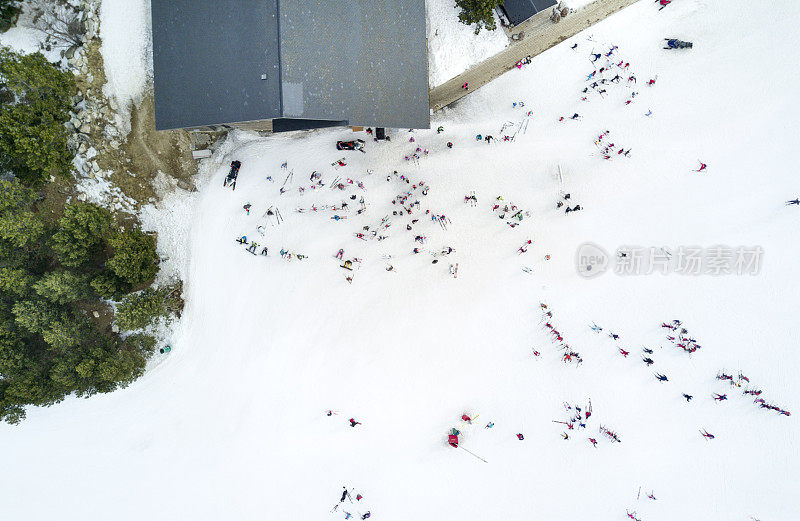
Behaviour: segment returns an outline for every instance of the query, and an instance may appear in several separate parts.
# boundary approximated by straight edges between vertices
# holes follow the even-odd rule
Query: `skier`
[[[251,203],[246,203],[243,207],[243,208],[246,212],[246,215],[250,216],[249,215],[250,213]]]
[[[652,350],[648,348],[643,348],[643,351],[648,354],[653,354],[653,350]]]
[[[597,445],[597,440],[594,438],[588,438],[588,439],[596,449]]]
[[[336,258],[340,260],[343,260],[343,256],[344,250],[341,248],[340,248],[335,257]]]
[[[242,236],[235,240],[240,244],[248,244],[248,242],[246,236]]]
[[[720,401],[727,400],[727,395],[725,394],[714,393],[713,397],[715,401]]]
[[[488,145],[492,139],[494,139],[491,135],[487,135],[484,140]]]
[[[453,147],[453,143],[451,142],[447,142],[446,146],[449,148],[452,148]]]
[[[255,254],[255,249],[257,248],[258,244],[255,242],[253,242],[247,249],[248,252]]]
[[[264,256],[268,256],[268,248],[265,246],[262,250],[260,254],[260,255]]]
[[[370,510],[363,515],[361,517],[362,520],[364,520],[368,519],[371,515]]]
[[[467,90],[469,89],[469,84],[470,83],[466,82],[462,85],[462,89]]]
[[[700,162],[700,166],[699,169],[695,170],[696,172],[700,172],[704,171],[707,167],[707,164]]]
[[[354,427],[359,424],[361,424],[362,423],[355,420],[352,418],[351,417],[348,421],[350,422],[350,426],[353,427]]]
[[[524,440],[524,435],[521,433],[517,433],[516,435],[519,440]]]
[[[356,500],[359,501],[364,497],[360,494],[357,494],[356,496]]]
[[[704,429],[700,431],[702,435],[703,436],[707,439],[714,439],[715,437],[714,435],[709,433]]]
[[[664,9],[665,7],[671,3],[671,0],[658,0],[661,7],[660,6],[659,11]]]
[[[489,422],[485,427],[486,428],[493,428],[494,424],[493,422]]]
[[[644,363],[645,362],[648,367],[654,363],[654,362],[651,358],[647,357],[643,357],[642,359]]]
[[[576,49],[578,46],[578,44],[576,43],[572,46],[571,47],[572,50],[576,50]]]
[[[683,397],[686,399],[687,403],[691,401],[693,397],[693,396],[686,393],[683,393]]]
[[[470,424],[471,424],[471,418],[466,414],[462,414],[462,415],[461,419],[466,422]]]
[[[626,351],[621,348],[618,348],[620,352],[623,356],[627,358],[628,355],[630,354],[629,351]]]
[[[647,497],[650,499],[655,500],[657,499],[654,495],[652,491]]]
[[[437,133],[442,133],[444,131],[444,127],[443,126],[439,126],[437,129]]]
[[[658,373],[654,373],[655,377],[660,381],[663,382],[668,381],[668,380],[667,376]]]
[[[578,113],[574,113],[572,117],[571,115],[571,119],[576,120],[580,118],[580,115]]]
[[[599,54],[592,54],[593,58],[591,61],[594,62],[598,59],[601,58],[602,54],[598,53]]]
[[[794,199],[796,200],[791,200],[786,202],[786,205],[800,205],[800,199]]]

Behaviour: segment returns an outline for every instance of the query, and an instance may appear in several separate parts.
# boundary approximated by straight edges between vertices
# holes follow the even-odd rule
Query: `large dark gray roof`
[[[156,129],[166,129],[266,119],[281,116],[277,0],[244,1],[240,0],[152,0],[154,84]],[[263,74],[268,75],[266,80],[261,79]]]
[[[429,127],[429,115],[425,2],[421,0],[152,0],[156,129],[212,125],[275,118],[345,121],[352,125],[422,128]]]
[[[512,24],[518,25],[539,12],[554,6],[558,3],[557,0],[504,0],[503,4],[503,8]]]

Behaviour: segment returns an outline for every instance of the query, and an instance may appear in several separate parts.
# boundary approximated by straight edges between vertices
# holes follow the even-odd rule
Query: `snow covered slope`
[[[626,509],[644,521],[794,519],[798,505],[797,342],[799,209],[783,203],[800,195],[792,161],[800,129],[796,89],[800,73],[785,57],[795,45],[800,9],[794,1],[778,0],[769,11],[745,1],[678,0],[660,13],[651,1],[638,3],[482,88],[439,116],[430,131],[394,132],[390,143],[366,143],[366,153],[335,151],[334,141],[366,136],[340,129],[258,138],[236,133],[209,163],[195,201],[174,207],[191,226],[186,309],[172,353],[155,361],[145,377],[124,391],[34,410],[20,427],[1,426],[0,519],[53,519],[337,519],[371,510],[373,520],[624,520]],[[577,247],[588,240],[613,253],[618,246],[760,246],[765,251],[758,275],[660,275],[579,277],[575,267]],[[586,91],[592,53],[606,53],[614,44],[613,63],[630,63],[621,80]],[[668,340],[660,323],[680,319],[701,348],[690,356]],[[590,398],[593,412],[586,429],[566,430],[564,402],[585,407]],[[759,408],[741,390],[759,387],[765,400],[795,412],[790,417]],[[607,129],[615,146],[632,152],[605,161],[594,141]],[[584,361],[567,363],[545,325],[548,320]],[[234,240],[242,234],[269,248],[269,258],[250,254]],[[232,159],[243,161],[235,192],[221,186]],[[493,204],[514,204],[524,211],[522,222],[499,218]],[[450,427],[463,429],[462,445],[489,463],[445,444]],[[421,205],[409,216],[390,200],[409,191]],[[695,42],[692,51],[662,51],[667,35]],[[567,215],[554,206],[564,191],[584,210]],[[719,370],[751,379],[739,389],[715,378]],[[338,504],[343,484],[364,496],[360,502]],[[387,214],[392,222],[383,241],[368,238]],[[349,273],[334,256],[343,247],[345,259],[362,258]],[[278,207],[285,221],[273,227],[264,212]],[[180,242],[166,233],[161,238],[180,260]],[[652,368],[641,362],[642,346],[654,350]],[[598,433],[601,424],[619,434],[619,444]],[[318,171],[325,186],[312,189],[311,172]],[[424,210],[449,219],[446,231]],[[463,201],[473,190],[479,202],[473,207]],[[480,415],[462,428],[461,414]],[[478,133],[496,138],[490,145],[474,138]],[[727,393],[728,400],[717,404],[711,393]],[[458,262],[458,278],[449,275],[449,264]],[[348,211],[321,207],[346,202]],[[434,257],[446,245],[456,251]],[[705,441],[700,428],[717,436]],[[542,316],[541,301],[554,316]],[[363,196],[367,211],[356,214]],[[530,238],[527,254],[517,251]]]

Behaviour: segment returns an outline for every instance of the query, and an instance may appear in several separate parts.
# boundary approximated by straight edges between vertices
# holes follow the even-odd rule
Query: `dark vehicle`
[[[677,49],[692,48],[693,46],[692,42],[688,42],[682,41],[678,39],[672,38],[664,38],[668,45],[663,49]]]
[[[231,162],[230,170],[225,179],[223,186],[226,187],[229,185],[231,186],[232,190],[235,190],[236,181],[238,177],[239,170],[241,166],[241,161],[235,160]]]
[[[364,148],[365,143],[362,139],[358,139],[354,141],[338,141],[335,147],[339,150],[357,150],[365,153]]]

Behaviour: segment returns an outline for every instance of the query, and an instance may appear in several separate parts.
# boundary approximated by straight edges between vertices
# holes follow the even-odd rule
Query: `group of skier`
[[[789,411],[779,406],[768,403],[760,396],[763,392],[759,387],[749,387],[750,379],[740,372],[736,378],[722,371],[716,375],[717,380],[727,381],[733,387],[741,388],[745,386],[741,394],[755,397],[753,403],[763,409],[775,411],[784,416],[792,416]],[[715,393],[714,399],[720,401],[727,399],[727,395]],[[718,398],[721,396],[725,398]]]
[[[564,340],[564,338],[560,331],[553,325],[553,313],[545,303],[540,303],[540,307],[542,311],[542,319],[544,322],[544,327],[550,330],[551,341],[557,345],[562,352],[561,359],[564,363],[576,363],[576,366],[580,366],[583,360],[578,352],[573,350]]]
[[[353,514],[345,510],[344,504],[345,500],[349,500],[351,504],[354,504],[352,493],[344,486],[339,502],[331,509],[331,513],[338,511],[341,505],[345,520],[353,519]],[[371,517],[371,513],[368,509],[366,512],[357,514],[358,518],[365,520]],[[357,503],[361,501],[364,497],[359,493],[355,493],[355,502]]]

